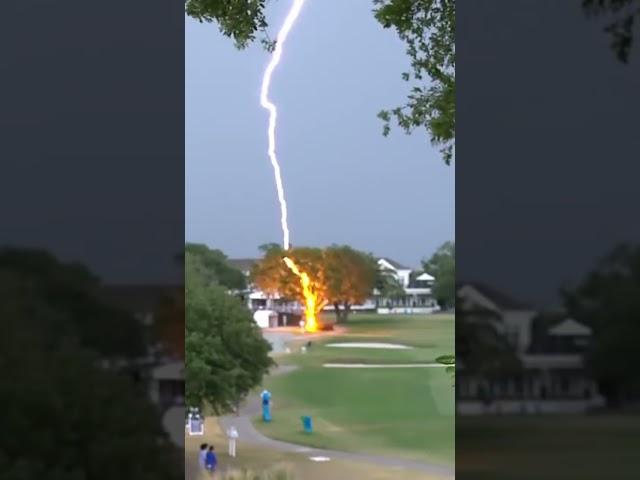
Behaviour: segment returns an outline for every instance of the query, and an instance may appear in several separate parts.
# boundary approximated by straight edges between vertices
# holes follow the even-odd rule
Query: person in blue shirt
[[[214,446],[210,446],[209,449],[206,454],[205,459],[205,467],[208,471],[213,472],[215,471],[217,464],[217,458],[214,450]]]

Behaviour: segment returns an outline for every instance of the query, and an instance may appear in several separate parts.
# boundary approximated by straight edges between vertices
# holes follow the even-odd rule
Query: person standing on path
[[[199,460],[199,466],[203,469],[207,468],[206,467],[206,458],[208,443],[204,443],[200,445]]]
[[[262,409],[263,414],[262,416],[264,422],[271,422],[271,393],[266,389],[261,393]]]
[[[234,458],[236,457],[236,441],[239,435],[237,429],[233,426],[232,426],[227,430],[227,434],[229,441],[229,456],[230,456]]]
[[[210,446],[207,452],[206,451],[205,462],[205,469],[212,473],[215,471],[217,464],[217,457],[214,450],[214,445]]]

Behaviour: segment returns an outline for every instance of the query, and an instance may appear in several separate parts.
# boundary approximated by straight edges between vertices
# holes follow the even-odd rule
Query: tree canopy
[[[637,339],[640,334],[640,257],[640,246],[620,245],[599,262],[594,270],[588,274],[576,288],[563,290],[563,295],[566,308],[571,317],[590,326],[593,332],[593,343],[587,355],[588,363],[600,385],[602,393],[607,396],[613,404],[624,401],[627,396],[640,394],[640,374],[637,369],[631,368],[637,358]]]
[[[83,266],[63,264],[45,251],[6,249],[0,255],[0,315],[4,328],[0,337],[0,378],[11,380],[0,383],[0,423],[4,432],[0,437],[0,475],[4,478],[29,479],[87,478],[108,479],[113,477],[174,480],[183,477],[182,458],[163,430],[159,414],[142,389],[128,376],[103,366],[105,359],[132,357],[140,350],[141,339],[134,319],[100,302],[92,291],[98,280]],[[125,337],[128,333],[134,335],[135,342],[129,343]]]
[[[404,43],[411,62],[411,71],[402,73],[401,78],[410,84],[410,90],[405,105],[382,111],[377,115],[384,121],[383,134],[388,135],[392,116],[406,133],[410,133],[417,128],[425,128],[433,145],[440,146],[444,161],[449,164],[454,157],[455,135],[455,0],[374,0],[374,16],[384,28],[393,28]],[[201,22],[215,22],[222,33],[233,40],[237,48],[244,49],[261,35],[260,40],[269,51],[275,45],[266,32],[269,25],[265,12],[266,0],[187,0],[184,5],[187,15]]]
[[[455,301],[455,243],[451,241],[447,241],[437,249],[435,253],[428,259],[423,261],[423,269],[436,278],[433,288],[433,295],[440,305],[446,308],[454,307]]]
[[[205,245],[201,244],[187,243],[185,246],[185,267],[188,267],[192,279],[196,278],[205,285],[219,285],[225,287],[230,290],[242,290],[246,288],[246,280],[243,273],[229,265],[227,257],[222,251],[215,249],[211,249]]]
[[[375,10],[375,17],[384,28],[393,28],[406,46],[406,52],[411,62],[411,71],[402,73],[402,78],[411,85],[407,101],[404,105],[380,112],[379,116],[385,123],[383,132],[386,136],[390,130],[390,120],[393,115],[401,128],[410,133],[417,128],[426,128],[433,146],[439,146],[445,163],[450,164],[454,156],[455,138],[455,0],[374,0]]]
[[[292,258],[302,271],[309,275],[314,291],[318,298],[317,306],[318,312],[329,303],[334,305],[338,322],[347,321],[351,306],[363,301],[372,293],[376,280],[376,263],[372,256],[346,246],[332,246],[327,248],[296,247],[287,251],[286,256]],[[301,285],[297,277],[283,262],[285,251],[275,245],[266,245],[264,258],[255,265],[252,274],[252,279],[260,289],[271,295],[279,295],[285,298],[304,302]]]
[[[75,342],[93,350],[99,354],[109,358],[135,358],[146,354],[146,348],[142,326],[130,313],[115,307],[104,301],[99,294],[100,282],[85,266],[72,263],[62,263],[49,253],[41,250],[10,248],[0,249],[0,270],[15,280],[27,282],[34,291],[34,295],[42,301],[55,314],[43,316],[41,328],[53,338],[74,338]]]
[[[582,5],[586,14],[591,17],[607,17],[607,23],[603,30],[609,35],[612,48],[618,60],[624,63],[628,63],[633,45],[634,33],[637,24],[637,20],[640,19],[640,0],[582,0]]]
[[[378,265],[376,273],[375,288],[379,293],[379,295],[385,298],[399,298],[405,296],[405,289],[393,270],[387,269]]]
[[[186,307],[186,398],[189,405],[202,407],[209,406],[218,414],[226,413],[254,388],[259,385],[273,363],[269,355],[270,345],[263,337],[249,310],[237,298],[230,295],[221,286],[206,286],[199,282],[189,280],[189,270],[187,270]]]
[[[185,10],[187,15],[201,22],[217,23],[220,31],[226,36],[232,38],[237,48],[243,49],[256,39],[256,33],[261,32],[263,36],[262,40],[268,40],[266,30],[268,26],[267,20],[264,12],[266,0],[185,0]]]
[[[334,305],[338,322],[346,322],[352,305],[362,303],[371,295],[376,282],[378,269],[376,260],[370,255],[356,250],[348,246],[331,246],[325,250],[324,255],[328,297],[330,302]]]

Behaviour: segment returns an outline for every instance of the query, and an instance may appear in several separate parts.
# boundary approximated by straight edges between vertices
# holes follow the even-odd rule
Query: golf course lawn
[[[584,416],[580,415],[520,416],[459,417],[457,421],[456,473],[482,480],[508,480],[515,479],[532,480],[545,479],[550,480],[574,478],[585,480],[618,479],[639,479],[637,464],[638,454],[636,444],[640,434],[640,420],[639,416],[605,414]]]
[[[185,480],[212,480],[212,476],[200,472],[197,463],[199,444],[205,442],[216,446],[221,470],[235,472],[244,471],[264,473],[264,472],[283,471],[290,472],[290,476],[284,478],[311,480],[344,479],[394,480],[401,478],[405,480],[442,480],[438,477],[408,470],[399,471],[393,468],[370,464],[338,460],[334,459],[330,462],[312,462],[305,453],[287,453],[240,442],[238,448],[238,454],[236,458],[229,457],[225,448],[227,440],[216,419],[210,416],[205,423],[205,436],[187,436],[185,440]],[[232,475],[228,478],[258,478],[250,475]],[[217,475],[213,480],[220,480],[227,477]]]
[[[454,352],[454,320],[452,315],[409,315],[389,316],[360,314],[352,316],[344,334],[326,336],[313,342],[307,353],[302,353],[295,344],[291,354],[277,357],[278,364],[294,364],[300,368],[288,374],[270,377],[266,381],[266,386],[273,394],[273,423],[266,424],[255,418],[255,426],[266,435],[281,440],[323,448],[385,455],[450,465],[454,463],[454,396],[453,381],[443,368],[343,369],[323,368],[323,363],[359,363],[380,364],[433,363],[437,357]],[[324,344],[343,342],[395,343],[414,347],[407,350],[395,350],[328,347]],[[304,414],[313,418],[314,433],[304,434],[300,418]]]

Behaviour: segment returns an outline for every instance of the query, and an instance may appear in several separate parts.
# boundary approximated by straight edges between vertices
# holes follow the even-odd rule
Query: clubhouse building
[[[501,369],[500,366],[486,364],[484,369],[458,362],[456,366],[456,410],[462,415],[493,414],[583,413],[604,406],[605,400],[600,394],[596,383],[585,368],[585,354],[591,342],[592,332],[588,326],[568,316],[563,312],[541,312],[486,285],[470,282],[457,285],[457,307],[456,314],[460,323],[456,330],[475,329],[474,341],[485,341],[487,346],[503,344],[514,360],[515,367]],[[458,353],[463,359],[468,346],[463,341],[455,346]]]

